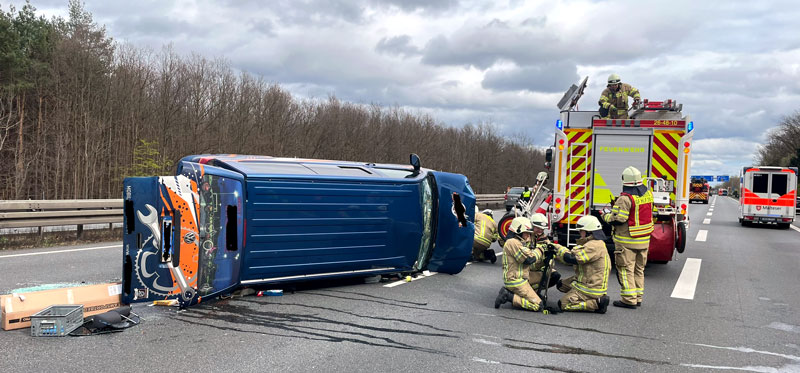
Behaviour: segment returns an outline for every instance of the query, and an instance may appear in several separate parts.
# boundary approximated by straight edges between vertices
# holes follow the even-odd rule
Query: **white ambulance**
[[[795,206],[797,195],[797,179],[798,169],[794,167],[773,167],[759,166],[757,167],[743,167],[740,176],[740,195],[739,222],[743,225],[748,225],[752,223],[775,223],[784,228],[788,228],[795,219],[796,215]]]

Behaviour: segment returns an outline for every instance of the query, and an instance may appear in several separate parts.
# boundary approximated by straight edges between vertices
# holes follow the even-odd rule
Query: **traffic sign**
[[[708,182],[712,182],[714,179],[715,178],[711,175],[695,175],[691,177],[693,178],[691,179],[704,179]]]
[[[730,179],[731,178],[727,175],[720,175],[716,176],[716,181],[721,182],[729,181]]]

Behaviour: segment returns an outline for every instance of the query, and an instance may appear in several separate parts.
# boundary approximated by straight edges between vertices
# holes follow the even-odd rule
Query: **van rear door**
[[[426,268],[431,271],[452,274],[459,273],[465,266],[471,254],[474,237],[474,222],[475,196],[465,176],[451,173],[433,171],[438,199],[435,208],[436,213],[435,228],[435,241]]]

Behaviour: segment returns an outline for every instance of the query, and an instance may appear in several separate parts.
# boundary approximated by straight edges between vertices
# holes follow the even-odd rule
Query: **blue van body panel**
[[[176,176],[125,179],[126,201],[132,211],[146,213],[150,206],[157,211],[158,227],[167,227],[174,217],[181,221],[172,239],[181,255],[180,269],[162,260],[163,246],[152,240],[139,249],[139,240],[154,230],[135,218],[125,217],[123,269],[123,299],[128,302],[178,298],[183,306],[231,291],[237,286],[264,283],[279,283],[314,278],[330,278],[373,274],[404,273],[426,270],[454,274],[462,270],[470,256],[473,242],[475,197],[465,176],[423,169],[415,170],[410,166],[241,155],[191,155],[183,158],[178,164]]]
[[[437,230],[434,248],[428,266],[429,270],[437,272],[453,274],[459,273],[465,266],[471,255],[474,233],[474,222],[475,196],[465,176],[451,173],[432,171],[438,192],[438,213]],[[457,193],[465,211],[467,226],[463,226],[458,220],[454,206],[453,193]]]

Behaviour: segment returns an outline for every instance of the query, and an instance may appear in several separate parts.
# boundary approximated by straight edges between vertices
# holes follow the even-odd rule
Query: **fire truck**
[[[690,196],[690,202],[700,202],[704,204],[708,204],[709,198],[709,183],[703,178],[698,179],[692,179],[691,183]]]
[[[685,249],[688,224],[688,206],[690,198],[690,171],[694,123],[682,113],[682,105],[673,100],[655,101],[644,100],[629,111],[629,119],[606,119],[601,117],[598,111],[580,111],[577,104],[583,94],[588,76],[578,85],[573,85],[559,102],[560,117],[555,124],[555,143],[548,151],[546,166],[552,169],[553,191],[550,212],[551,233],[560,243],[572,245],[579,235],[576,223],[581,216],[592,214],[600,218],[603,208],[611,206],[622,189],[621,173],[627,166],[633,166],[640,170],[654,196],[654,230],[651,237],[648,259],[655,262],[668,262]],[[605,234],[611,238],[611,226],[603,222]],[[610,238],[606,244],[613,251],[613,242]]]

